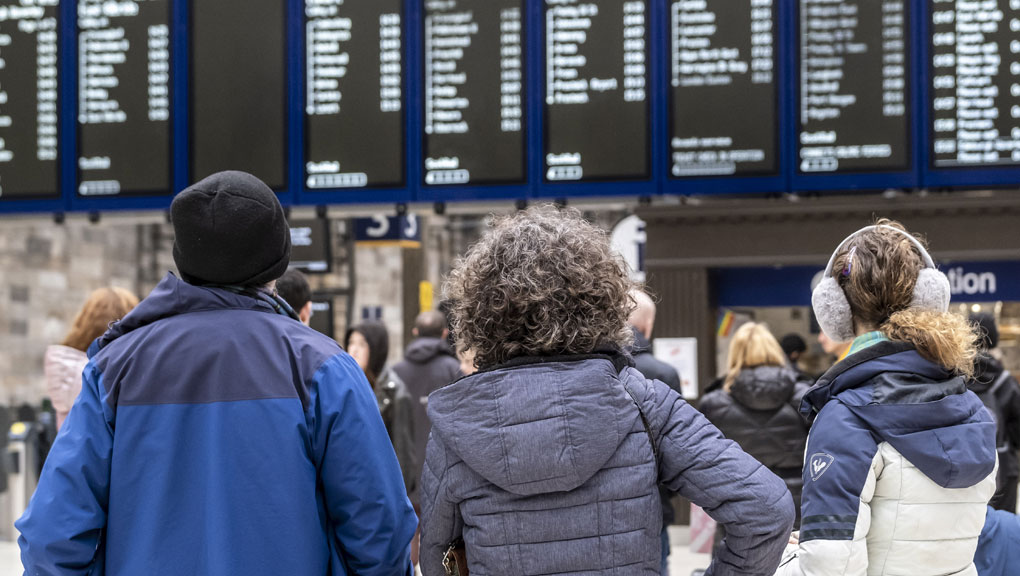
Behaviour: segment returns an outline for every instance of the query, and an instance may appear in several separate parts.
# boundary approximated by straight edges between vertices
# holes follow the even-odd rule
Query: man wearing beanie
[[[254,175],[225,171],[207,178],[178,194],[170,210],[176,237],[172,252],[181,278],[169,274],[146,299],[91,346],[80,396],[51,451],[34,498],[17,525],[26,574],[183,575],[410,575],[409,544],[417,526],[397,463],[371,389],[358,365],[333,341],[294,321],[294,311],[275,294],[275,281],[285,272],[290,256],[289,227],[276,195]]]
[[[994,316],[986,312],[972,313],[969,320],[974,324],[979,337],[978,344],[979,354],[976,360],[974,377],[968,382],[968,387],[978,395],[992,414],[997,426],[996,440],[999,464],[995,494],[989,504],[994,508],[1012,513],[1017,512],[1017,485],[1020,478],[1020,458],[1017,453],[1020,448],[1020,386],[1015,378],[992,353],[998,347],[999,334]]]

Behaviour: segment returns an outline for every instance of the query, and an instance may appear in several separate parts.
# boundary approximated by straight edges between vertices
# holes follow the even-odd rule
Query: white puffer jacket
[[[810,434],[806,455],[800,544],[789,549],[777,574],[784,576],[977,576],[973,561],[988,502],[995,490],[995,426],[981,401],[967,390],[964,382],[924,359],[906,343],[882,342],[848,357],[823,376],[805,398],[805,408],[818,413]]]

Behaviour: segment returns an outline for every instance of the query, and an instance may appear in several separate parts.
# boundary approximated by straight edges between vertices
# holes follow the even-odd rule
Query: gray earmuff
[[[891,230],[904,235],[915,245],[922,257],[925,267],[919,274],[915,284],[914,294],[911,306],[943,312],[948,311],[951,295],[950,285],[947,277],[937,269],[930,255],[918,240],[904,231],[887,225],[876,225],[866,227],[849,236],[840,243],[830,258],[824,272],[823,278],[812,292],[812,304],[818,323],[827,336],[835,342],[844,342],[853,340],[856,334],[853,325],[851,308],[842,289],[832,274],[832,268],[836,256],[845,245],[861,233],[880,228]]]

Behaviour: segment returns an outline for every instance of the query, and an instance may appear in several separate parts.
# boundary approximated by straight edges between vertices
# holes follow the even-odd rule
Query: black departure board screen
[[[1017,60],[1020,49],[1020,2],[1001,0],[962,2],[930,0],[931,32],[931,78],[932,144],[931,156],[933,168],[1020,166],[1020,64]]]
[[[670,4],[671,55],[670,98],[671,105],[670,164],[672,177],[751,175],[772,175],[778,172],[777,149],[778,145],[777,60],[777,11],[774,0],[672,0]]]
[[[649,124],[648,92],[649,84],[647,61],[649,30],[647,1],[615,0],[588,2],[581,0],[545,0],[545,177],[547,181],[584,181],[618,179],[642,179],[650,176]]]
[[[426,185],[446,185],[476,183],[523,183],[525,178],[524,157],[524,25],[522,0],[424,0],[424,67],[423,86],[424,108],[424,177]]]
[[[191,35],[190,80],[191,179],[195,181],[220,170],[242,170],[254,174],[276,190],[286,185],[287,148],[286,97],[286,0],[193,0],[190,4]]]
[[[37,0],[33,2],[2,0],[0,4],[0,198],[27,198],[54,197],[58,195],[58,39],[58,0]]]
[[[906,0],[799,0],[799,16],[800,58],[798,63],[799,173],[822,173],[907,170],[910,166],[910,126],[907,105],[910,73],[908,41],[909,19]]]
[[[405,134],[404,129],[403,1],[399,0],[305,0],[306,87],[305,122],[306,187],[317,189],[400,186],[404,181]]]
[[[82,196],[159,193],[171,192],[170,145],[170,2],[166,0],[131,1],[112,3],[102,0],[78,0],[79,85],[78,106],[79,139],[78,158],[78,194]]]

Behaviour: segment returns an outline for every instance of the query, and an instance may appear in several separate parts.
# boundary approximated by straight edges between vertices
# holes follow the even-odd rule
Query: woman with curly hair
[[[794,519],[792,500],[782,481],[732,443],[664,383],[644,379],[624,353],[633,337],[626,321],[634,305],[628,293],[633,287],[620,260],[611,252],[606,235],[573,212],[540,207],[498,220],[491,231],[461,259],[447,281],[453,331],[460,346],[473,351],[478,372],[430,395],[428,412],[433,425],[423,473],[421,567],[425,576],[442,574],[446,557],[466,561],[471,573],[492,575],[605,574],[660,574],[660,507],[657,487],[660,483],[707,509],[726,529],[728,537],[712,567],[716,574],[767,574],[776,569]]]
[[[976,575],[974,559],[989,500],[995,492],[996,428],[982,401],[966,388],[976,355],[974,330],[964,317],[947,312],[950,299],[949,281],[938,271],[922,243],[896,222],[882,220],[849,236],[837,247],[811,300],[820,325],[833,341],[852,341],[848,355],[829,370],[805,396],[801,412],[814,419],[808,441],[803,473],[802,518],[798,544],[778,574],[793,576],[897,576]]]

